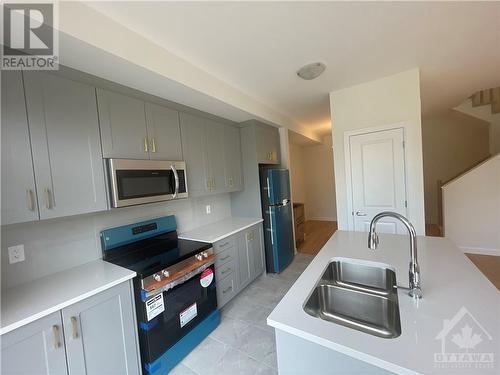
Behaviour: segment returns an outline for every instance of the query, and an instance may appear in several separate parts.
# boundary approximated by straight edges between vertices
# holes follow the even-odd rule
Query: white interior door
[[[352,209],[352,224],[355,231],[368,231],[371,220],[377,214],[383,211],[393,211],[406,216],[406,190],[404,144],[404,133],[403,128],[394,129],[349,136],[351,175]],[[405,233],[406,229],[398,221],[388,218],[383,218],[378,222],[377,227],[378,232],[395,233]]]

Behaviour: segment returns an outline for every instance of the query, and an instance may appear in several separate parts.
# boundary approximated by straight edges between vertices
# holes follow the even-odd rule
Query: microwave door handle
[[[171,168],[174,175],[175,181],[175,192],[172,197],[172,198],[176,198],[179,190],[179,179],[178,174],[174,166],[175,165],[171,165]]]

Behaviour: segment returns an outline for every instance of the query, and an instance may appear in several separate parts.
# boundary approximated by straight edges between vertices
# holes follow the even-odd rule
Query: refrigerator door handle
[[[273,226],[272,215],[272,211],[270,208],[269,212],[270,220],[270,230],[271,240],[271,244],[274,244],[273,233]]]
[[[267,184],[267,194],[269,200],[270,198],[270,184],[269,177],[266,178]]]

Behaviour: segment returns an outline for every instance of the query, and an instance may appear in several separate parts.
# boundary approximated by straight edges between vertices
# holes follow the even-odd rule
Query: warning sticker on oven
[[[209,286],[212,283],[214,276],[213,270],[211,268],[207,268],[201,273],[200,278],[200,282],[201,286],[205,288]]]
[[[146,308],[147,320],[149,321],[161,313],[165,310],[164,304],[163,293],[159,293],[145,302]]]
[[[197,305],[195,302],[194,304],[190,306],[186,309],[181,312],[179,316],[180,316],[180,325],[181,329],[183,327],[193,319],[197,316]]]

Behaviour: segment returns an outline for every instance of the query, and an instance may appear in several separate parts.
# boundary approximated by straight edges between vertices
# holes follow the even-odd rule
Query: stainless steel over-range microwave
[[[184,161],[143,160],[127,159],[113,159],[106,159],[108,171],[111,200],[111,206],[115,208],[141,204],[157,202],[188,197],[187,183],[186,178],[186,166]]]

